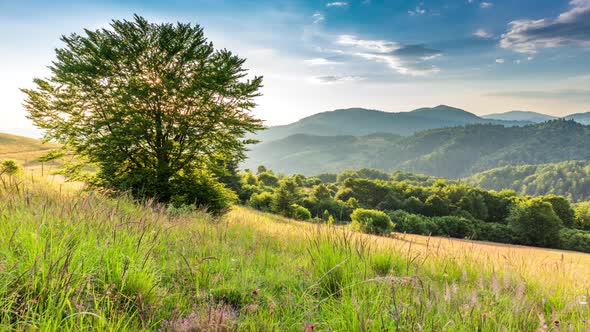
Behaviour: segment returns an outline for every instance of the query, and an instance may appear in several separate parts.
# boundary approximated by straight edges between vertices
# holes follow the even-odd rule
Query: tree
[[[562,196],[552,195],[542,196],[543,201],[549,202],[551,204],[554,211],[561,220],[565,227],[572,227],[574,224],[575,216],[575,212],[568,201]]]
[[[293,208],[293,204],[296,204],[299,198],[299,189],[296,184],[292,179],[283,179],[280,183],[273,200],[272,204],[272,208],[274,212],[281,214],[288,217],[292,216]]]
[[[562,226],[561,221],[554,211],[550,203],[544,201],[540,198],[534,198],[521,201],[513,208],[508,218],[508,222],[521,244],[548,247],[555,247],[559,242],[559,232]]]
[[[61,37],[66,46],[56,50],[56,59],[50,67],[51,77],[44,79],[35,79],[36,88],[22,90],[28,96],[24,104],[30,119],[39,127],[45,130],[45,139],[63,143],[63,153],[72,152],[82,160],[93,163],[98,168],[91,183],[104,187],[129,191],[138,198],[156,198],[162,202],[169,202],[177,189],[174,182],[190,188],[196,170],[210,169],[221,162],[239,162],[245,158],[246,135],[262,128],[261,122],[250,114],[262,83],[262,77],[247,78],[247,70],[243,68],[245,60],[226,50],[215,50],[212,43],[207,41],[200,26],[188,24],[153,24],[136,15],[132,21],[116,20],[111,23],[111,30],[103,29]],[[75,164],[70,166],[71,176],[79,175]]]

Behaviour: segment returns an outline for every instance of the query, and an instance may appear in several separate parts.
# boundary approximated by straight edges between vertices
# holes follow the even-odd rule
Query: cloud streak
[[[555,19],[546,18],[537,20],[518,20],[509,23],[509,30],[501,36],[500,47],[510,49],[520,53],[527,53],[532,54],[543,48],[555,48],[573,44],[590,44],[590,0],[574,0],[570,2],[571,9],[561,14]]]
[[[371,61],[384,64],[394,70],[399,74],[411,76],[424,76],[438,73],[441,69],[427,62],[442,55],[442,51],[429,48],[422,44],[404,45],[395,42],[384,40],[363,40],[351,35],[342,35],[337,38],[337,43],[343,46],[347,46],[351,48],[348,54]]]
[[[489,93],[484,96],[501,97],[509,97],[523,99],[546,99],[569,100],[573,100],[583,102],[590,102],[590,90],[580,89],[563,89],[559,90],[555,90],[543,91],[538,90],[518,91],[505,91]]]
[[[326,4],[326,7],[344,7],[348,6],[348,3],[346,2],[331,2]]]

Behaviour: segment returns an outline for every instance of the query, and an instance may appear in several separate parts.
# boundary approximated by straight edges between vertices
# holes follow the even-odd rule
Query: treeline
[[[565,196],[571,201],[585,201],[590,200],[590,162],[586,161],[567,161],[559,163],[536,165],[508,166],[497,168],[477,174],[465,179],[466,183],[475,186],[493,190],[512,189],[518,193],[524,195],[537,195],[553,194]]]
[[[290,176],[278,175],[260,165],[255,172],[247,170],[241,174],[241,184],[238,195],[241,202],[258,210],[275,213],[301,220],[313,220],[326,223],[351,224],[356,228],[369,233],[388,234],[393,231],[416,234],[441,236],[574,250],[590,252],[590,203],[580,203],[573,206],[564,196],[548,195],[536,197],[519,195],[513,190],[492,191],[473,187],[454,181],[400,172],[389,174],[375,169],[363,169],[356,171],[345,171],[339,174],[322,174],[310,177],[298,174]]]

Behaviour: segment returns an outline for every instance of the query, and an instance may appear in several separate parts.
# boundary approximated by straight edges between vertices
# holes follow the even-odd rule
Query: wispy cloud
[[[481,2],[480,4],[480,8],[487,9],[487,8],[491,8],[493,5],[493,3],[489,2]]]
[[[333,65],[337,65],[341,64],[341,62],[333,61],[323,58],[312,58],[314,59],[309,59],[304,61],[305,64],[312,66],[318,66]]]
[[[590,44],[590,0],[575,0],[570,1],[571,9],[562,13],[555,19],[546,18],[537,20],[518,20],[509,23],[509,30],[501,37],[500,46],[503,48],[511,49],[517,52],[531,54],[542,48],[555,48],[570,44]]]
[[[312,15],[313,23],[316,24],[323,22],[325,20],[325,16],[321,13],[320,12],[316,12]]]
[[[501,64],[505,63],[505,59],[501,58],[499,58],[495,60],[496,63]]]
[[[348,6],[348,2],[344,2],[338,1],[340,2],[331,2],[326,4],[326,7],[344,7]]]
[[[427,10],[422,7],[418,6],[413,10],[409,10],[408,13],[411,16],[419,15],[423,15],[426,14]]]
[[[320,76],[312,77],[311,80],[313,83],[326,84],[342,83],[347,82],[351,82],[363,80],[363,78],[358,76],[350,76],[346,75],[342,76],[334,75],[329,75],[325,76]]]
[[[483,39],[488,39],[493,38],[493,35],[489,32],[481,28],[477,30],[472,34],[476,37]]]
[[[429,48],[422,44],[404,45],[395,42],[383,40],[365,40],[349,35],[340,35],[337,41],[338,44],[351,47],[352,49],[349,54],[368,60],[385,64],[400,74],[414,76],[421,76],[430,75],[439,72],[440,69],[427,62],[442,55],[442,51]]]

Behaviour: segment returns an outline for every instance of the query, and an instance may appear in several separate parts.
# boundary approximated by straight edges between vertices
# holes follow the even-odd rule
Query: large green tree
[[[192,183],[204,183],[194,177],[216,173],[212,170],[221,163],[235,163],[245,158],[246,135],[262,128],[261,122],[250,114],[262,83],[262,77],[250,77],[243,67],[245,60],[224,49],[216,50],[206,38],[200,26],[189,24],[153,24],[136,15],[132,21],[114,20],[110,28],[63,36],[64,47],[56,50],[56,59],[50,67],[51,75],[47,78],[34,80],[36,88],[23,90],[27,96],[25,103],[29,118],[38,126],[45,130],[45,138],[62,143],[64,149],[97,166],[94,183],[109,188],[128,190],[138,197],[154,197],[163,202],[173,200],[178,184],[184,191]],[[184,197],[190,202],[194,197],[185,193]]]

